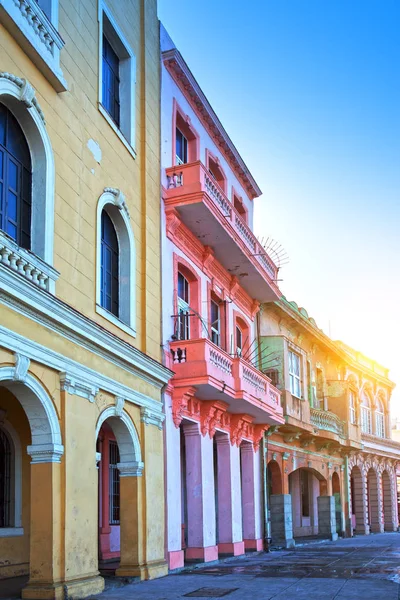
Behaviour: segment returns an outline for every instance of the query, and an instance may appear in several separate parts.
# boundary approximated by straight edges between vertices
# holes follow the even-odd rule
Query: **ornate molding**
[[[130,217],[129,211],[128,209],[125,196],[121,190],[117,188],[107,187],[105,187],[103,191],[112,195],[114,198],[113,202],[116,207],[121,211],[124,210],[127,215],[129,219]]]
[[[25,382],[28,372],[30,364],[30,359],[26,356],[22,354],[16,353],[14,354],[15,360],[15,368],[13,378],[14,381]]]
[[[115,401],[115,416],[120,417],[122,414],[124,408],[125,400],[124,398],[120,396],[116,396]]]
[[[219,401],[202,401],[200,409],[200,429],[203,436],[209,434],[210,438],[214,437],[217,427],[225,430],[230,425],[230,416],[227,411],[229,405],[227,403]]]
[[[29,445],[27,448],[27,452],[31,457],[31,464],[48,463],[60,463],[64,450],[64,446],[57,444],[36,444],[34,445]]]
[[[232,414],[231,417],[230,438],[232,447],[234,445],[239,447],[243,439],[243,438],[252,439],[253,435],[253,431],[252,424],[253,419],[250,415],[244,414]]]
[[[144,463],[141,461],[134,461],[130,462],[122,463],[117,463],[117,467],[120,473],[120,477],[138,477],[142,476],[143,471],[144,467]]]
[[[62,372],[60,375],[60,387],[61,391],[65,391],[72,395],[76,395],[83,398],[89,400],[92,404],[95,400],[95,398],[100,388],[88,383],[82,379],[79,379],[75,376],[70,375],[66,372]]]
[[[44,124],[45,120],[44,114],[36,98],[35,91],[33,87],[26,79],[18,77],[10,73],[6,72],[0,72],[0,79],[5,79],[10,81],[16,85],[20,90],[20,95],[19,100],[29,109],[33,107],[36,109]]]
[[[163,423],[165,419],[165,415],[160,412],[156,412],[142,406],[141,411],[141,422],[145,423],[145,425],[152,425],[156,426],[161,431],[163,427]],[[161,411],[161,405],[160,408]]]

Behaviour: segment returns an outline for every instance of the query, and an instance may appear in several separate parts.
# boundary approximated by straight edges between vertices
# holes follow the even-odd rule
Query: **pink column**
[[[259,551],[263,550],[262,527],[261,485],[260,452],[254,452],[253,445],[248,442],[243,442],[240,449],[241,455],[242,496],[243,524],[243,534],[245,549]]]
[[[182,548],[182,496],[181,465],[181,429],[176,427],[172,419],[171,398],[166,395],[165,400],[166,409],[165,430],[166,500],[167,522],[167,542],[169,569],[176,569],[184,566],[184,552]]]
[[[188,546],[185,552],[187,560],[191,560],[207,562],[218,559],[218,548],[216,544],[215,527],[215,499],[213,457],[213,441],[208,435],[204,437],[199,433],[199,425],[195,423],[184,423],[183,428],[185,437],[186,457],[186,477],[188,536]]]
[[[244,546],[242,530],[241,474],[240,463],[240,449],[235,445],[231,445],[228,435],[221,434],[217,434],[216,438],[217,448],[218,482],[218,553],[224,555],[239,555],[244,554]]]
[[[107,431],[103,431],[100,438],[101,464],[100,462],[101,476],[101,500],[100,504],[101,508],[101,523],[99,539],[100,551],[100,555],[103,560],[111,558],[110,539],[111,528],[109,524],[109,438]]]

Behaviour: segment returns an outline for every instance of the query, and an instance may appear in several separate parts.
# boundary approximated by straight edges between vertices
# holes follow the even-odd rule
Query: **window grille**
[[[300,356],[292,351],[289,351],[289,368],[290,388],[290,392],[298,398],[301,398],[301,385]]]
[[[0,428],[0,528],[8,527],[12,527],[11,518],[11,458],[12,456],[10,443],[5,433]]]
[[[120,522],[120,477],[117,465],[120,459],[118,446],[116,441],[110,441],[109,444],[109,525],[118,525]]]

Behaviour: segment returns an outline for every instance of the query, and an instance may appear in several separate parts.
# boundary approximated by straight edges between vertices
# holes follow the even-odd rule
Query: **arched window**
[[[378,396],[377,400],[376,405],[375,419],[376,417],[376,435],[383,438],[385,437],[385,422],[384,407],[382,402],[380,398]]]
[[[31,245],[31,207],[32,185],[32,168],[30,151],[24,133],[14,116],[4,105],[0,103],[0,228],[5,232],[23,248],[30,249]]]
[[[12,527],[13,523],[12,488],[13,484],[12,479],[12,448],[11,443],[5,431],[0,428],[0,528]]]
[[[186,340],[190,339],[190,287],[188,279],[179,271],[178,274],[178,290],[177,294],[178,306],[178,339],[182,340]]]
[[[362,395],[361,414],[361,428],[363,433],[372,434],[371,406],[370,399],[367,392],[363,391]]]
[[[104,209],[101,216],[101,283],[100,298],[101,306],[119,318],[119,248],[118,241],[115,229],[110,217]]]
[[[136,275],[136,261],[135,242],[129,214],[124,195],[118,188],[105,188],[104,193],[100,196],[97,207],[96,262],[96,312],[118,327],[131,335],[135,335],[136,309],[135,279]]]

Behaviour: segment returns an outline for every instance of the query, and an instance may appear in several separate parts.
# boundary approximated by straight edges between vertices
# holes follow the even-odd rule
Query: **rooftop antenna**
[[[289,263],[289,255],[280,243],[276,240],[270,237],[259,237],[258,240],[260,244],[273,261],[279,270],[283,266]]]

